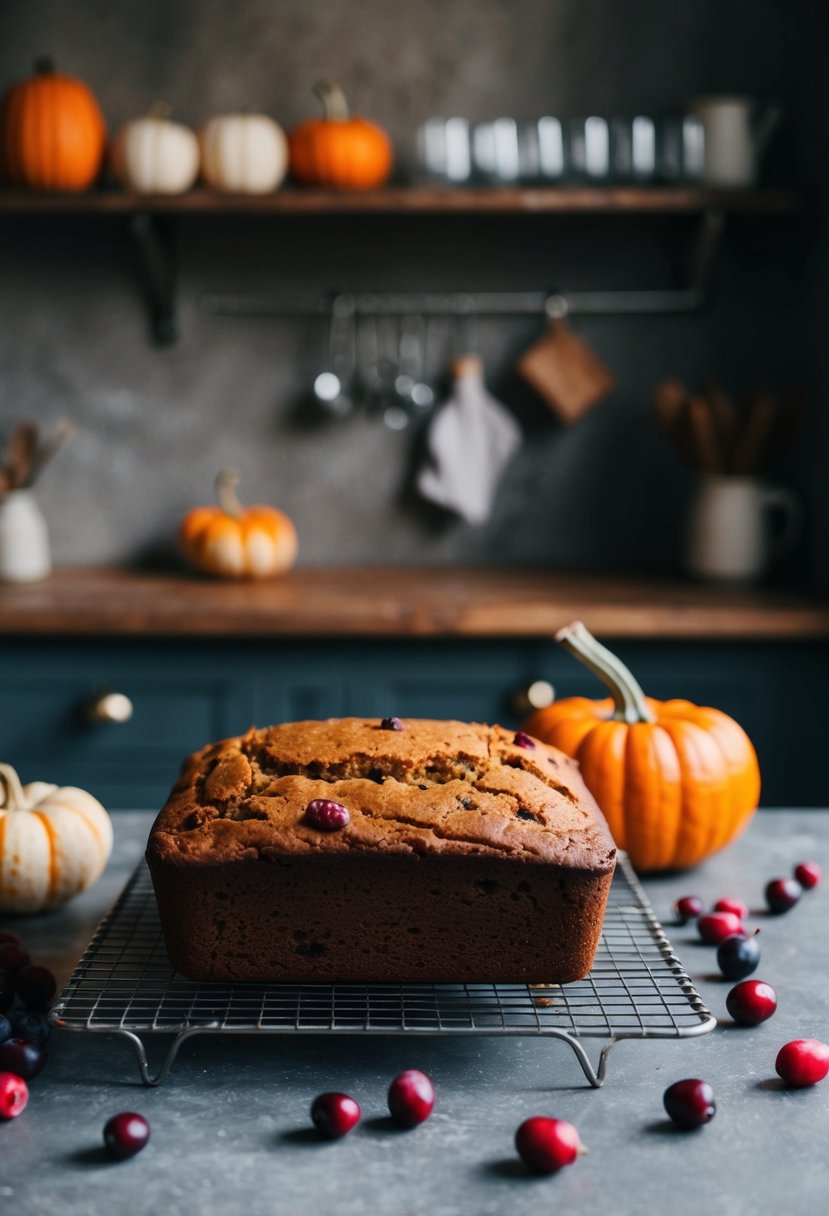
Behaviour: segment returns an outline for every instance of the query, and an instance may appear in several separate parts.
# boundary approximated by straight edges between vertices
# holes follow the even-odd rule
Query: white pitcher
[[[50,547],[46,522],[31,489],[18,489],[7,492],[0,500],[0,581],[13,582],[35,581],[47,577],[51,571]]]
[[[702,479],[691,509],[687,542],[686,563],[690,573],[702,579],[724,582],[749,582],[763,576],[775,560],[791,549],[801,533],[803,515],[800,500],[786,488],[770,485],[751,477],[728,475],[714,475]]]
[[[690,113],[702,122],[704,131],[703,183],[711,186],[731,188],[749,187],[755,184],[759,160],[782,116],[782,109],[774,104],[761,105],[752,98],[735,96],[700,97],[690,105]]]

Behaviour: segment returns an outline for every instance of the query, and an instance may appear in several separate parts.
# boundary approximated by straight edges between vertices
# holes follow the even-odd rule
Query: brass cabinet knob
[[[125,723],[130,720],[133,715],[134,709],[131,699],[123,693],[109,691],[98,694],[89,703],[87,709],[87,717],[91,722]]]
[[[555,690],[552,684],[544,680],[535,680],[527,688],[517,691],[511,699],[511,708],[516,715],[523,717],[534,711],[547,707],[555,701]]]

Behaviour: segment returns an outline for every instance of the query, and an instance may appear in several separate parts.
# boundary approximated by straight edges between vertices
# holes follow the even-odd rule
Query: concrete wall
[[[208,497],[219,466],[236,463],[244,474],[243,494],[282,505],[298,522],[303,562],[520,562],[671,571],[678,566],[684,509],[693,482],[652,425],[647,402],[655,380],[670,373],[697,384],[712,377],[738,392],[761,380],[782,388],[800,378],[812,387],[813,419],[779,473],[817,503],[818,529],[794,566],[817,568],[827,513],[816,446],[824,443],[815,396],[822,382],[805,335],[810,321],[800,302],[811,237],[800,224],[736,220],[731,226],[715,307],[705,318],[600,318],[577,324],[618,379],[617,392],[579,425],[565,431],[511,373],[515,356],[540,331],[540,320],[480,322],[478,339],[492,385],[521,418],[529,439],[507,474],[491,523],[477,530],[435,518],[407,493],[417,437],[390,433],[375,418],[315,427],[307,407],[308,389],[325,356],[325,328],[301,319],[229,319],[206,314],[201,300],[206,291],[323,292],[335,289],[478,289],[656,285],[671,282],[690,232],[683,221],[524,219],[181,219],[175,226],[182,337],[175,347],[159,350],[150,345],[126,225],[117,219],[3,219],[0,225],[0,425],[25,415],[75,418],[80,432],[41,484],[59,562],[119,562],[164,553],[182,511]],[[46,51],[95,88],[112,128],[161,97],[193,125],[222,109],[257,105],[288,125],[316,108],[308,87],[324,72],[342,80],[356,108],[385,123],[395,138],[405,176],[415,126],[430,114],[665,113],[699,92],[739,91],[782,98],[792,116],[771,157],[771,175],[803,177],[813,158],[801,135],[818,93],[820,64],[805,51],[813,40],[812,6],[725,0],[415,0],[407,6],[374,0],[355,5],[332,0],[146,1],[143,5],[6,0],[0,12],[0,83],[24,75],[33,56]],[[453,342],[449,328],[431,331],[430,376],[438,380]]]

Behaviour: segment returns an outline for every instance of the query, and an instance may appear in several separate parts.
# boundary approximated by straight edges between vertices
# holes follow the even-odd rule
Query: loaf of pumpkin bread
[[[569,982],[587,975],[597,946],[615,861],[613,840],[572,759],[541,742],[499,727],[448,721],[347,718],[282,724],[210,745],[191,756],[151,832],[147,853],[169,956],[175,968],[189,978],[212,981],[309,982]]]

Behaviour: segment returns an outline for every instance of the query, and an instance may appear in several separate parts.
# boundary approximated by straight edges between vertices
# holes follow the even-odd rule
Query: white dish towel
[[[482,361],[476,356],[465,356],[456,360],[453,366],[453,385],[449,398],[434,416],[427,435],[425,460],[417,475],[416,482],[420,494],[426,499],[458,515],[471,524],[483,525],[489,518],[497,485],[506,466],[521,444],[522,431],[512,414],[489,393],[484,382]]]

